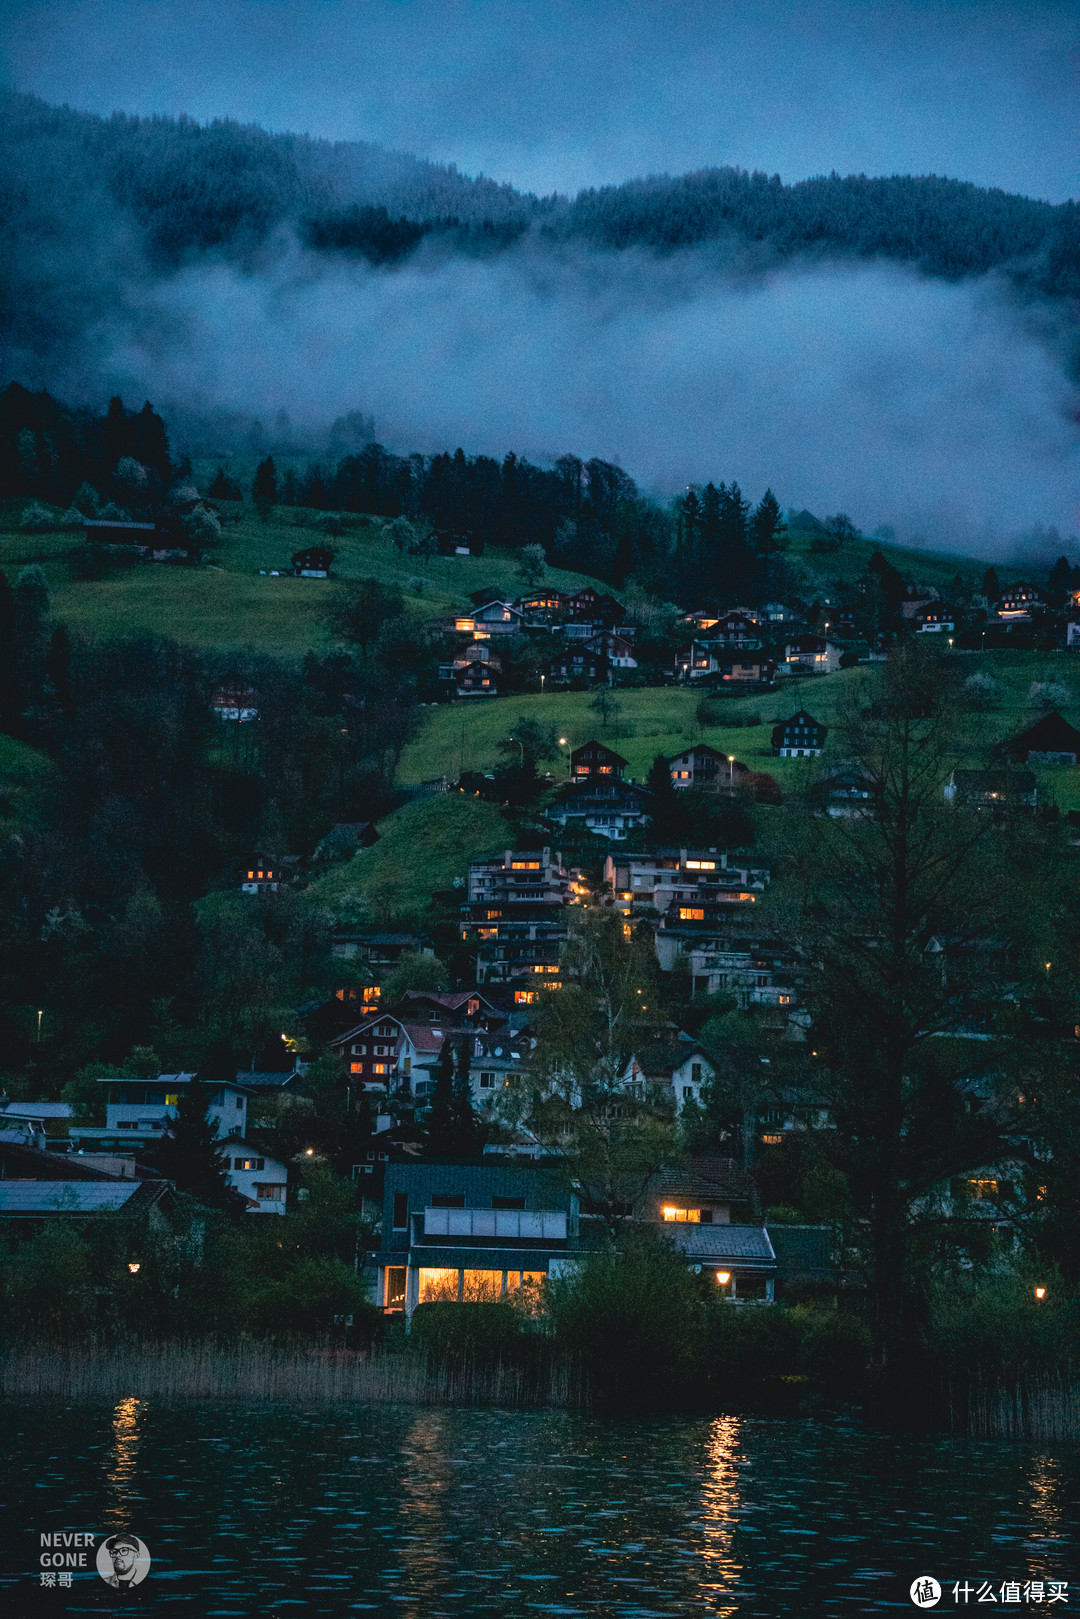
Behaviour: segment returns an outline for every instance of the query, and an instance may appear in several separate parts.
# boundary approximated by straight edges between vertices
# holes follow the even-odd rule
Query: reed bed
[[[1045,1374],[1022,1378],[970,1378],[960,1388],[952,1384],[945,1389],[943,1402],[946,1425],[952,1432],[976,1438],[1039,1442],[1075,1442],[1080,1440],[1080,1387],[1073,1374]]]
[[[379,1402],[425,1405],[467,1405],[527,1408],[576,1406],[581,1402],[573,1379],[563,1367],[525,1368],[501,1362],[440,1362],[411,1354],[371,1355],[351,1351],[291,1349],[258,1342],[220,1345],[212,1342],[112,1345],[17,1345],[0,1354],[0,1397],[84,1401],[133,1397],[173,1400],[277,1402]]]

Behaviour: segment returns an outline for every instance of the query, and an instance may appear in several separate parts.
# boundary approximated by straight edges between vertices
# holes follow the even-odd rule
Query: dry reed
[[[0,1396],[83,1401],[129,1396],[175,1400],[346,1402],[567,1408],[578,1403],[572,1379],[559,1366],[538,1372],[499,1362],[437,1362],[414,1355],[369,1355],[339,1350],[298,1350],[256,1342],[221,1345],[206,1341],[176,1344],[82,1345],[15,1345],[0,1355]]]
[[[944,1413],[947,1425],[952,1431],[969,1437],[1034,1442],[1074,1442],[1080,1438],[1080,1387],[1070,1374],[1046,1374],[1023,1379],[971,1377],[961,1388],[950,1386],[944,1390]]]

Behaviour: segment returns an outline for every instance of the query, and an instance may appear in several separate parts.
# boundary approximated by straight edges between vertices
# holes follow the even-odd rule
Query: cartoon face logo
[[[124,1531],[105,1539],[98,1548],[96,1556],[96,1567],[101,1578],[114,1589],[122,1589],[139,1584],[149,1572],[151,1557],[146,1545],[136,1536]]]

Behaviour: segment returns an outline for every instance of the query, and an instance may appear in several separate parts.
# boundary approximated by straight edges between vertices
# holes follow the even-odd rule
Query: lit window
[[[679,918],[682,920],[704,920],[704,912],[703,908],[697,907],[679,907]]]
[[[460,1272],[455,1268],[419,1268],[419,1303],[457,1301],[460,1293]]]
[[[515,1003],[520,1004],[531,1004],[535,1002],[536,998],[536,992],[529,990],[516,990],[514,996]]]
[[[354,1074],[362,1074],[364,1069],[364,1064],[360,1061],[355,1061],[350,1064],[350,1072]]]
[[[390,1071],[390,1064],[383,1062],[375,1062],[372,1066],[374,1074],[385,1075]]]
[[[711,871],[716,869],[716,862],[708,860],[687,859],[685,863],[687,870],[696,870]]]
[[[971,1196],[976,1199],[996,1200],[998,1193],[998,1182],[996,1178],[978,1178],[969,1180],[968,1185]]]
[[[463,1274],[464,1283],[462,1296],[465,1302],[493,1302],[501,1297],[502,1291],[503,1274],[501,1270],[472,1270],[466,1269]]]
[[[513,860],[511,863],[511,870],[540,870],[540,861],[526,860]]]
[[[662,1215],[665,1222],[674,1223],[700,1223],[701,1209],[690,1209],[673,1206],[663,1206]]]
[[[783,1136],[779,1133],[769,1133],[762,1136],[762,1143],[769,1145],[781,1145],[783,1141]]]

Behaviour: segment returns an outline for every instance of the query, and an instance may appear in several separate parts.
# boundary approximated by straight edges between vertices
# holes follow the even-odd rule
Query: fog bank
[[[195,269],[136,293],[124,322],[93,333],[93,368],[102,387],[197,407],[226,407],[267,417],[283,406],[295,422],[318,424],[354,408],[374,415],[382,442],[399,451],[464,448],[500,456],[511,448],[536,460],[568,451],[618,461],[644,486],[669,495],[691,482],[734,478],[756,499],[770,484],[785,506],[848,511],[863,529],[890,522],[906,539],[989,555],[1012,553],[1014,536],[1038,523],[1080,531],[1078,402],[1050,348],[1027,329],[1003,290],[990,280],[951,285],[885,266],[792,268],[746,284],[733,283],[706,252],[675,255],[513,252],[487,261],[422,255],[394,272],[318,262],[294,249],[258,277],[223,266]]]

